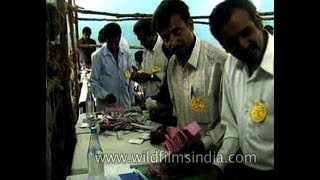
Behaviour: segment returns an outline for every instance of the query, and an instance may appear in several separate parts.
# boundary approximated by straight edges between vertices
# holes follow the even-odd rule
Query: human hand
[[[112,104],[116,102],[117,100],[115,96],[111,93],[110,93],[108,94],[107,94],[106,98],[105,98],[107,102],[107,103]]]
[[[162,125],[158,127],[157,127],[156,131],[159,132],[161,132],[166,134],[167,133],[167,129],[166,131],[167,127],[168,126]]]
[[[152,99],[153,98],[148,97],[145,102],[146,103],[144,103],[147,110],[151,110],[157,107],[157,101]]]
[[[151,77],[152,82],[153,81],[156,81],[161,82],[161,79],[155,74],[154,73]]]
[[[198,134],[194,135],[196,136],[191,136],[191,134],[186,130],[184,130],[188,133],[184,133],[188,136],[186,137],[189,137],[187,141],[184,145],[179,152],[179,153],[184,154],[192,154],[192,153],[196,154],[200,154],[204,155],[206,152],[205,147],[202,141],[201,140],[201,136]]]
[[[136,73],[132,73],[130,78],[134,81],[138,82],[139,83],[144,83],[150,80],[151,80],[151,75],[147,73],[142,72],[138,72]]]
[[[159,144],[163,143],[166,139],[165,137],[165,133],[161,131],[155,130],[157,131],[151,131],[150,134],[150,143],[153,144]]]

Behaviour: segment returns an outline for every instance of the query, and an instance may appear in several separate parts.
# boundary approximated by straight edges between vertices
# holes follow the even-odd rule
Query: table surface
[[[79,100],[78,104],[79,104],[86,101],[87,92],[88,84],[87,86],[88,82],[89,77],[90,79],[90,74],[81,73],[81,79],[80,81],[82,82],[82,86],[80,92]]]
[[[204,172],[194,172],[193,174],[182,178],[182,179],[187,180],[200,180],[205,179],[206,175],[206,173]],[[149,180],[154,180],[158,179],[155,177],[151,177],[147,176],[147,166],[145,165],[141,165],[143,166],[137,166],[136,169],[138,169],[143,175],[143,176]],[[72,175],[68,176],[66,180],[87,180],[88,175],[87,173],[85,174]],[[141,179],[143,179],[142,177]]]
[[[165,155],[165,152],[163,147],[159,145],[151,145],[149,140],[145,141],[141,145],[133,144],[129,144],[129,139],[136,139],[144,133],[137,132],[131,132],[128,134],[124,134],[122,139],[118,140],[116,136],[107,135],[101,134],[99,136],[100,143],[102,147],[104,154],[111,158],[117,159],[122,159],[121,162],[111,162],[116,163],[130,164],[132,167],[156,162],[160,162]],[[71,175],[83,174],[88,172],[87,159],[87,152],[89,144],[90,137],[90,133],[84,133],[82,134],[77,134],[77,142],[75,148],[71,170]],[[104,163],[107,165],[107,162]]]
[[[87,114],[83,113],[79,115],[77,122],[75,126],[76,132],[76,134],[90,134],[90,129],[88,128],[83,128],[79,127],[81,126],[83,122],[86,122],[86,115]]]
[[[140,145],[128,143],[129,139],[136,139],[144,133],[135,132],[131,132],[128,134],[124,134],[122,139],[118,140],[116,136],[109,135],[99,134],[99,138],[104,154],[109,155],[109,158],[119,158],[125,160],[120,163],[130,164],[132,168],[136,168],[140,170],[146,176],[146,170],[147,164],[152,163],[160,162],[163,157],[165,152],[163,147],[159,145],[151,145],[149,140],[145,141]],[[77,143],[76,144],[73,159],[71,171],[71,175],[66,179],[71,180],[86,180],[88,171],[87,168],[87,152],[89,144],[90,136],[90,132],[89,128],[80,128],[81,124],[86,121],[85,118],[85,114],[81,114],[78,119],[76,126]],[[200,179],[204,176],[197,175],[186,179]],[[155,128],[161,124],[153,123],[152,124]],[[105,166],[109,165],[105,162]],[[153,177],[148,179],[154,179]]]

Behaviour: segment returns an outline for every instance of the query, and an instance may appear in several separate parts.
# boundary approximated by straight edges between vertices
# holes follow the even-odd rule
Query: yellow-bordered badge
[[[126,72],[124,73],[126,78],[129,79],[131,75],[131,72],[127,70],[128,71],[124,71]]]
[[[193,96],[190,102],[192,109],[196,112],[202,112],[205,108],[205,102],[202,98],[194,96],[194,98]]]
[[[261,121],[265,120],[267,112],[265,105],[261,102],[256,102],[252,108],[251,107],[251,112],[250,114],[252,121],[257,122],[263,122]]]
[[[152,73],[156,73],[160,72],[161,69],[160,66],[153,66],[151,69]]]

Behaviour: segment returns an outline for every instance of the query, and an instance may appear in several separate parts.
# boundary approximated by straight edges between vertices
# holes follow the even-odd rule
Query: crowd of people
[[[188,6],[183,0],[163,0],[156,8],[152,17],[138,20],[132,30],[144,49],[131,56],[128,44],[122,35],[122,30],[118,23],[108,23],[100,30],[98,39],[102,47],[89,46],[80,48],[83,57],[81,63],[91,70],[90,82],[97,104],[97,111],[101,111],[106,107],[115,105],[124,107],[139,106],[150,111],[151,119],[161,123],[165,126],[175,126],[179,128],[183,128],[195,120],[201,128],[199,135],[190,138],[178,153],[185,154],[195,153],[204,155],[210,153],[221,156],[224,160],[220,162],[212,160],[208,165],[207,179],[242,179],[248,177],[273,177],[275,173],[274,168],[274,47],[273,28],[269,26],[264,26],[255,6],[250,0],[225,0],[214,7],[209,17],[209,28],[212,36],[219,41],[220,46],[204,40],[195,35],[193,20],[190,15]],[[246,155],[253,154],[257,157],[254,162],[245,161],[240,163],[234,163],[229,157],[233,155]],[[82,30],[83,36],[80,40],[80,44],[97,44],[94,40],[90,38],[91,30],[88,26]],[[165,127],[158,132],[165,134]]]

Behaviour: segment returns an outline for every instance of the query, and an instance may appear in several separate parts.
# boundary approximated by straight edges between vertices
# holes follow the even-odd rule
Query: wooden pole
[[[265,20],[274,20],[274,17],[263,17],[260,19]]]
[[[72,0],[68,0],[68,2],[69,6],[68,7],[67,5],[68,18],[68,22],[70,30],[71,45],[72,51],[73,52],[75,52],[75,48],[74,35],[73,17],[73,12],[71,7],[70,6],[72,6]]]
[[[118,18],[121,17],[152,17],[152,14],[143,14],[139,13],[129,14],[123,14],[113,13],[103,12],[88,10],[78,10],[79,13],[88,14],[94,14],[101,15],[114,16]]]
[[[114,16],[118,18],[129,17],[147,17],[151,18],[152,16],[152,14],[144,14],[140,13],[126,14],[112,13],[96,11],[88,10],[84,10],[78,9],[78,11],[79,13],[88,14],[104,15],[109,16]],[[274,15],[274,12],[258,12],[260,16],[267,16]],[[192,19],[207,19],[210,17],[208,16],[191,16]]]
[[[79,37],[78,22],[78,11],[76,10],[74,11],[75,15],[74,13],[75,18],[74,23],[75,23],[75,27],[76,41],[76,47],[78,50],[79,44]],[[73,5],[76,6],[77,6],[75,2],[75,0],[73,0]]]
[[[79,50],[79,39],[78,22],[78,15],[77,8],[76,8],[74,9],[73,10],[74,15],[74,19],[73,23],[75,24],[75,29],[74,29],[76,37],[75,38],[75,50],[72,55],[73,59],[73,72],[75,72],[75,74],[78,74],[78,70],[80,69],[80,63],[79,57],[80,59]],[[78,77],[75,75],[73,82],[74,86],[73,88],[74,92],[73,91],[73,96],[75,99],[76,104],[75,107],[77,113],[79,109],[78,104],[80,93],[80,88],[78,82]],[[76,7],[77,7],[75,0],[73,0],[73,6]],[[71,29],[70,30],[71,32]]]
[[[80,61],[79,57],[80,59],[79,50],[79,37],[78,22],[78,14],[77,9],[74,10],[74,15],[75,31],[74,29],[76,36],[76,40],[75,38],[76,45],[75,43],[76,49],[75,54],[76,58],[74,63],[76,64],[75,67],[75,72],[78,72],[80,65]],[[76,2],[75,4],[75,0],[73,0],[73,5],[76,7],[77,7]]]
[[[79,44],[80,49],[82,47],[88,48],[95,47],[102,47],[102,44]],[[130,49],[143,49],[143,47],[141,46],[134,45],[130,45]]]
[[[115,19],[99,18],[78,18],[78,20],[87,21],[128,21],[133,20],[146,19],[144,18],[135,17],[133,18],[129,18]]]

